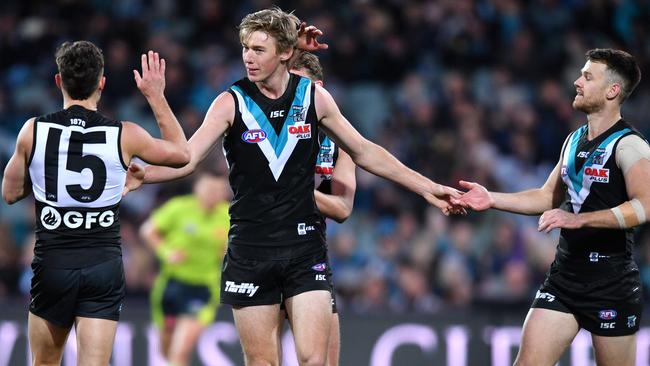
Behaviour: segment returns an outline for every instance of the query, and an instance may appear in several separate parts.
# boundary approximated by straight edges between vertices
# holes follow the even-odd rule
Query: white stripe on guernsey
[[[276,181],[278,181],[281,174],[287,162],[294,150],[298,142],[297,136],[288,133],[287,137],[287,141],[278,158],[268,138],[262,141],[257,143],[269,163],[269,167]],[[257,121],[246,107],[243,97],[238,91],[232,89],[238,100],[239,109],[243,121],[249,130],[258,129],[262,129]],[[302,106],[307,111],[309,110],[311,98],[311,83],[307,88]],[[287,126],[282,127],[287,129]]]
[[[576,192],[568,174],[567,176],[568,182],[565,182],[568,188],[568,192],[571,199],[571,203],[574,213],[579,213],[582,205],[586,199],[590,192],[590,189],[593,182],[588,174],[583,174],[582,179],[582,183],[580,192]],[[591,165],[591,167],[602,169],[612,154],[614,144],[618,141],[618,138],[614,138],[609,144],[604,147],[606,152],[603,156],[603,163],[598,165]],[[568,166],[569,151],[565,151],[564,158],[564,164],[568,170],[569,164]],[[583,165],[581,169],[585,169],[587,167]],[[567,149],[569,149],[570,144],[567,144]]]

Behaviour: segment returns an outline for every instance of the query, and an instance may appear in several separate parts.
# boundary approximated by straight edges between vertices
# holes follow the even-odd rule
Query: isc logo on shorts
[[[46,206],[41,210],[40,220],[43,227],[49,230],[54,230],[60,227],[62,224],[66,227],[72,229],[77,229],[83,226],[85,229],[89,229],[95,224],[105,228],[110,227],[115,222],[114,212],[110,210],[99,212],[86,212],[85,215],[76,211],[68,211],[62,216],[54,207]]]

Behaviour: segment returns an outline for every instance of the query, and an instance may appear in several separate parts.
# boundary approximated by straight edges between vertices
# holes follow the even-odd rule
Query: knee
[[[305,357],[300,357],[300,358],[299,362],[300,366],[326,366],[327,362],[326,357],[319,355],[313,355]]]

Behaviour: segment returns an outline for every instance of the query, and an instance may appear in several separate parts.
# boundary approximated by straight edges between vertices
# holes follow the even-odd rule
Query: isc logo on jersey
[[[289,134],[294,136],[298,139],[310,139],[311,137],[311,126],[310,124],[306,124],[303,122],[298,122],[288,127],[288,132]]]
[[[40,219],[43,227],[49,230],[57,229],[62,224],[66,227],[72,229],[76,229],[84,226],[85,229],[90,229],[95,224],[105,228],[110,227],[114,222],[114,212],[109,210],[102,212],[86,212],[85,215],[76,211],[68,211],[62,216],[57,210],[49,206],[45,206],[41,212]]]
[[[265,131],[260,129],[255,129],[246,131],[242,134],[242,138],[245,142],[250,143],[258,143],[263,141],[266,139],[267,135]]]
[[[609,181],[609,169],[602,169],[598,168],[586,167],[584,173],[588,178],[588,180],[595,182],[604,183],[608,183]]]

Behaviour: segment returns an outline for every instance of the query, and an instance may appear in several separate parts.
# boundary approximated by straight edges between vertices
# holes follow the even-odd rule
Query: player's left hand
[[[553,209],[543,213],[539,218],[538,231],[548,233],[556,228],[575,229],[582,227],[582,223],[578,214],[574,214],[560,209]]]
[[[298,34],[298,43],[297,48],[304,51],[311,51],[309,52],[317,51],[323,49],[328,49],[328,44],[324,43],[320,43],[317,38],[318,37],[323,35],[322,31],[316,27],[312,25],[307,26],[306,22],[302,22],[299,29]]]

